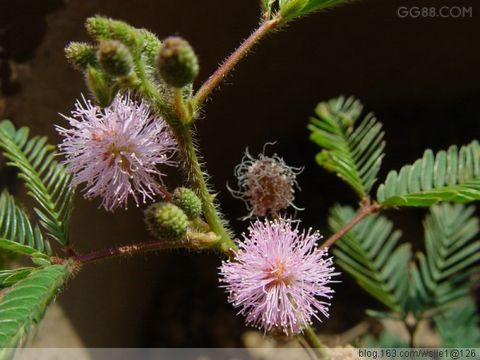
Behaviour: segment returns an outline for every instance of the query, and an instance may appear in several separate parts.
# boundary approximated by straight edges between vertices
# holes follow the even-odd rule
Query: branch
[[[252,48],[258,42],[268,33],[280,24],[280,18],[277,17],[271,20],[265,21],[237,48],[205,82],[197,92],[194,98],[194,103],[198,109],[208,96],[231,71],[247,54]]]
[[[371,203],[369,199],[364,199],[362,206],[355,216],[350,220],[350,222],[343,227],[336,233],[327,239],[319,248],[329,248],[338,240],[344,235],[358,223],[367,216],[380,210],[381,209],[381,205],[377,203]]]
[[[177,240],[157,240],[136,244],[126,245],[118,247],[101,250],[86,254],[74,255],[73,260],[81,264],[86,264],[119,257],[131,256],[135,254],[161,250],[185,248],[196,249],[201,249],[210,248],[218,242],[218,236],[213,233],[198,233],[190,232],[185,239]]]

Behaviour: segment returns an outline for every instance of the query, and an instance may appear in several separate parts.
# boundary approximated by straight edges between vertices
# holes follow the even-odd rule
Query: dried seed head
[[[291,206],[295,207],[293,203],[295,196],[295,188],[299,188],[295,178],[303,169],[299,168],[290,167],[276,154],[270,157],[260,153],[257,158],[253,158],[247,150],[240,164],[236,166],[235,172],[238,182],[238,190],[229,189],[234,196],[245,201],[250,212],[249,216],[264,216],[271,215],[277,217],[280,211]]]

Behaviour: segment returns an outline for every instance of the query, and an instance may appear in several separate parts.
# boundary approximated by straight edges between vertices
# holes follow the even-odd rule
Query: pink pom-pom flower
[[[161,165],[177,166],[172,157],[178,148],[164,120],[152,115],[146,102],[136,102],[128,95],[117,94],[113,102],[109,107],[102,109],[85,99],[76,102],[75,107],[70,116],[61,115],[69,122],[70,128],[56,126],[57,131],[65,138],[59,146],[60,151],[66,158],[65,162],[73,175],[72,185],[86,183],[85,198],[99,197],[103,199],[101,205],[107,210],[112,211],[120,206],[126,207],[130,195],[138,205],[154,199],[155,195],[162,193],[161,188],[163,174],[156,166]]]
[[[238,243],[239,249],[232,260],[225,261],[220,268],[220,279],[229,294],[229,300],[246,318],[247,323],[267,331],[282,332],[288,335],[298,334],[312,322],[312,318],[320,319],[319,314],[328,317],[329,304],[333,291],[329,286],[335,274],[332,259],[328,257],[326,252],[317,248],[316,243],[320,238],[319,233],[311,230],[301,232],[298,228],[300,222],[281,218],[273,221],[266,220],[262,221],[258,220],[250,226],[248,236],[244,234],[244,241]]]

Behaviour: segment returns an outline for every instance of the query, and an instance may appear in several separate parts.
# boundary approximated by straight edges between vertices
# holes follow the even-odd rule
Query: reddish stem
[[[252,48],[260,40],[269,32],[280,24],[280,18],[276,18],[271,20],[265,21],[237,48],[205,82],[197,92],[194,99],[194,103],[199,108],[201,105],[213,90],[225,77],[246,55]]]
[[[189,248],[198,249],[211,247],[213,243],[211,242],[204,242],[186,238],[188,239],[176,240],[158,240],[147,242],[116,247],[114,248],[104,249],[86,254],[81,254],[73,257],[73,260],[82,264],[86,264],[108,259],[125,256],[130,256],[135,254],[168,249]]]
[[[351,220],[350,222],[343,227],[337,232],[328,238],[321,246],[321,248],[329,248],[338,240],[350,230],[358,223],[367,216],[378,211],[381,207],[381,205],[377,203],[370,203],[370,200],[365,200],[361,208],[357,213]]]

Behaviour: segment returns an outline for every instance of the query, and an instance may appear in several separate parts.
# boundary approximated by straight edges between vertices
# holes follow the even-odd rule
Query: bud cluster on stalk
[[[99,16],[95,16],[88,19],[86,23],[87,32],[94,39],[95,45],[81,42],[72,42],[65,49],[65,53],[68,60],[74,68],[84,73],[86,84],[95,102],[102,107],[106,107],[111,104],[117,92],[122,89],[137,90],[142,90],[152,84],[156,87],[159,93],[163,95],[165,104],[172,103],[168,97],[172,95],[172,90],[186,88],[185,92],[189,95],[189,88],[199,73],[198,59],[193,49],[187,41],[179,37],[169,37],[162,42],[150,31],[133,27],[124,22]]]

